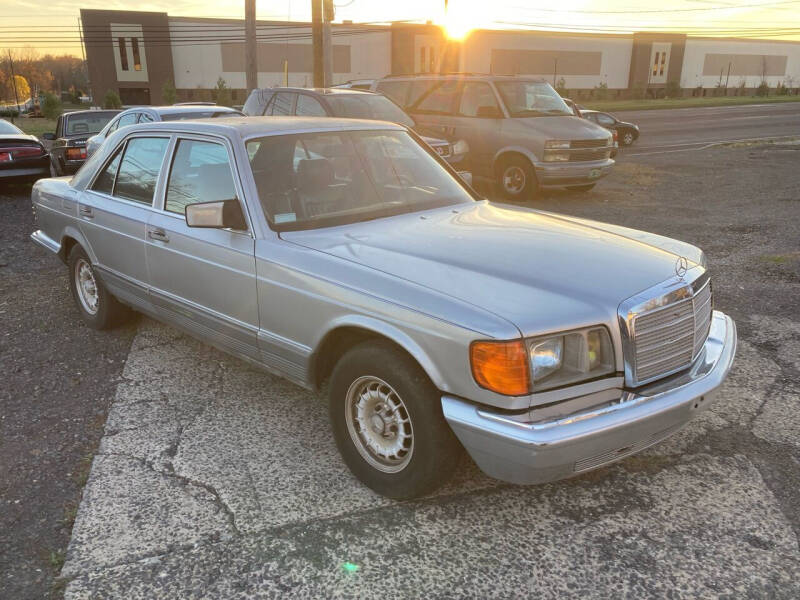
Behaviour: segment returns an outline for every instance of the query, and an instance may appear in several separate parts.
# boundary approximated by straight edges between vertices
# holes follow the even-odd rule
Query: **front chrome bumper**
[[[737,339],[734,320],[715,310],[709,336],[703,349],[691,367],[685,372],[632,392],[624,392],[618,401],[556,419],[533,422],[521,422],[504,415],[486,410],[461,399],[448,396],[442,398],[443,413],[450,426],[476,463],[489,476],[514,483],[523,484],[541,483],[570,477],[632,455],[660,441],[677,431],[711,403],[713,392],[723,383],[731,368],[735,355]]]
[[[542,162],[535,163],[535,172],[540,185],[545,186],[557,186],[574,184],[578,185],[592,183],[608,175],[616,161],[610,159],[595,161],[581,161],[560,163]]]

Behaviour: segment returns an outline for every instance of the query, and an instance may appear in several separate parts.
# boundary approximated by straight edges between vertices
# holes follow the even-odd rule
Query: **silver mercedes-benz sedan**
[[[81,316],[92,328],[106,328],[139,311],[179,328],[260,367],[314,390],[328,381],[331,428],[344,460],[357,477],[376,492],[401,500],[427,494],[447,480],[464,449],[491,476],[515,483],[536,483],[572,476],[636,453],[675,432],[706,407],[731,368],[736,346],[736,327],[729,317],[712,309],[712,287],[703,253],[689,244],[633,230],[534,210],[494,205],[477,196],[437,154],[404,127],[381,122],[314,118],[251,118],[142,124],[116,131],[74,177],[40,180],[31,192],[39,227],[31,237],[68,264],[70,288]]]

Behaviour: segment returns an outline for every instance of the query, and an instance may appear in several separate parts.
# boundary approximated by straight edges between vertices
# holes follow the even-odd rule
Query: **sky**
[[[443,0],[335,0],[337,21],[348,19],[355,22],[414,21],[432,21],[446,26],[453,37],[462,37],[472,28],[530,28],[583,31],[619,31],[668,30],[700,35],[717,35],[800,40],[800,0],[663,0],[657,3],[650,0],[546,0],[450,0],[446,15]],[[41,53],[81,55],[78,31],[79,8],[88,8],[168,12],[172,16],[243,17],[244,3],[216,0],[183,0],[131,2],[116,0],[54,0],[46,4],[46,15],[42,14],[44,0],[4,0],[0,28],[0,49],[34,47]],[[257,17],[266,20],[310,20],[310,0],[257,0]]]

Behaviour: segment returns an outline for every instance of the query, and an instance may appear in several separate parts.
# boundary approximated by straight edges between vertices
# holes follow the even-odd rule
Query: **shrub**
[[[762,81],[758,87],[756,91],[756,95],[759,96],[763,96],[765,97],[769,95],[769,86],[767,82],[766,81]]]
[[[227,86],[225,80],[220,76],[213,91],[214,100],[218,105],[227,106],[232,106],[232,99],[231,90]]]
[[[56,119],[63,111],[62,101],[52,93],[45,93],[41,105],[42,115],[48,119]]]
[[[595,99],[600,100],[606,100],[608,97],[608,88],[607,83],[603,82],[594,87],[594,95]]]
[[[631,95],[633,99],[642,99],[646,98],[647,92],[647,85],[640,81],[636,81],[633,85],[631,89]]]
[[[164,103],[170,105],[175,103],[176,101],[177,92],[172,80],[167,80],[162,87],[162,98]]]
[[[19,112],[17,110],[7,109],[4,109],[0,110],[0,118],[15,118],[19,116]]]
[[[566,88],[566,81],[562,76],[558,81],[555,88],[558,94],[563,97],[568,97],[568,91]]]
[[[666,97],[671,98],[679,98],[682,94],[682,89],[679,81],[675,80],[671,80],[666,83],[665,88],[665,93]]]
[[[122,109],[122,103],[118,93],[112,90],[108,90],[104,96],[103,105],[103,109]]]

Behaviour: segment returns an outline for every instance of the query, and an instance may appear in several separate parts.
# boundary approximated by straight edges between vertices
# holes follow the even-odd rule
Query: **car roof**
[[[348,88],[312,88],[290,87],[276,87],[272,88],[263,88],[258,91],[265,92],[280,92],[284,91],[293,92],[303,92],[324,95],[377,95],[370,91]]]
[[[309,132],[323,132],[349,130],[406,130],[403,126],[388,122],[362,119],[353,119],[322,117],[270,116],[266,117],[236,117],[221,119],[199,119],[176,121],[156,122],[129,126],[125,131],[154,131],[163,130],[175,132],[200,133],[235,136],[245,139],[250,137]]]
[[[536,76],[493,74],[467,73],[416,73],[418,74],[398,75],[388,75],[378,81],[416,80],[423,79],[450,80],[473,80],[512,81],[530,81],[547,83],[546,79]]]
[[[105,114],[109,113],[113,115],[117,114],[122,111],[118,109],[103,109],[101,110],[82,110],[66,111],[62,113],[62,116],[84,115],[89,114]]]
[[[194,113],[200,111],[205,111],[214,110],[220,112],[230,112],[235,113],[240,111],[226,106],[218,105],[202,105],[196,104],[194,105],[180,105],[158,106],[145,106],[147,105],[132,107],[122,112],[131,112],[140,111],[144,109],[152,110],[156,112],[160,115],[186,113]]]

